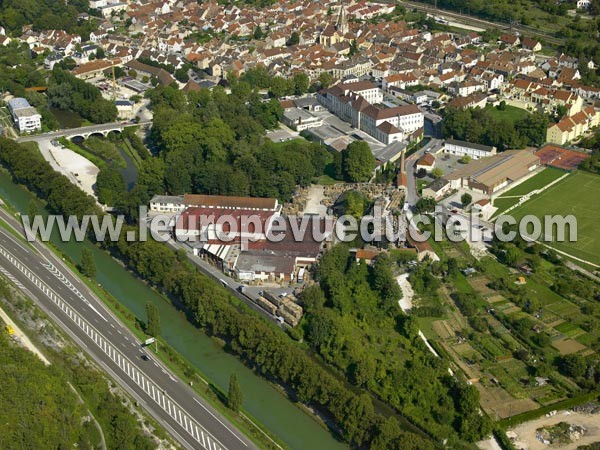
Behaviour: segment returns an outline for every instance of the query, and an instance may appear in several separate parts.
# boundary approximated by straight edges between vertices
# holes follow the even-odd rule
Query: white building
[[[479,159],[485,157],[496,155],[496,147],[493,147],[480,144],[457,140],[449,139],[444,142],[444,152],[450,154],[461,157],[468,156],[473,159]]]
[[[409,135],[424,127],[424,116],[417,106],[413,105],[392,107],[381,107],[376,104],[383,102],[383,92],[372,83],[367,81],[340,84],[320,92],[316,98],[331,112],[349,123],[354,127],[365,132],[386,145],[407,139]]]
[[[114,13],[118,13],[122,10],[126,10],[126,9],[128,5],[127,3],[120,2],[118,3],[110,3],[103,6],[101,6],[97,8],[105,18],[112,17],[110,16]]]
[[[13,117],[14,122],[20,133],[30,133],[41,129],[41,116],[34,107],[31,106],[25,98],[15,98],[8,101],[9,109]]]
[[[284,124],[298,131],[303,131],[310,128],[319,127],[323,125],[323,120],[320,118],[313,115],[309,112],[303,109],[297,108],[293,108],[285,110],[283,116],[283,120]]]
[[[185,209],[184,198],[183,196],[178,196],[156,195],[151,199],[149,204],[150,208],[150,211],[157,212],[181,212]]]
[[[119,118],[129,119],[133,117],[134,113],[134,109],[135,103],[129,100],[120,99],[115,101],[115,105],[117,109]]]

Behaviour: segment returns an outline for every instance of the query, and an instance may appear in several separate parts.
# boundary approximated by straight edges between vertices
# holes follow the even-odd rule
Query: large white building
[[[14,122],[20,133],[30,133],[41,129],[41,116],[34,107],[33,108],[25,98],[14,98],[8,101],[9,109],[12,115]]]
[[[317,100],[331,112],[349,123],[354,127],[360,129],[386,145],[407,139],[411,134],[424,127],[424,116],[417,106],[413,105],[392,107],[381,107],[376,104],[383,102],[383,92],[374,84],[368,81],[340,84],[328,89],[319,92]]]
[[[453,155],[462,157],[467,156],[473,159],[479,159],[485,157],[496,155],[496,147],[493,147],[480,144],[457,140],[449,139],[444,142],[444,152]]]

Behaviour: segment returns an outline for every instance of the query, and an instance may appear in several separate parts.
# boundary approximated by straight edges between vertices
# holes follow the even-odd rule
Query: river
[[[145,320],[145,304],[150,301],[157,305],[161,319],[162,337],[167,342],[225,393],[228,388],[229,378],[232,373],[236,373],[244,395],[243,406],[247,411],[293,449],[338,450],[348,449],[308,415],[283,396],[278,390],[245,366],[234,356],[227,353],[213,342],[208,336],[188,322],[184,315],[151,289],[124,269],[105,252],[90,243],[63,242],[53,237],[54,244],[74,261],[79,261],[82,248],[87,248],[92,251],[97,267],[97,280],[104,288],[141,320]],[[0,197],[20,212],[27,214],[31,200],[36,198],[31,193],[12,182],[9,174],[1,169],[0,174]]]

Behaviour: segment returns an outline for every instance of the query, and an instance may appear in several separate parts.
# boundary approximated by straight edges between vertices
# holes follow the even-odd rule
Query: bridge
[[[125,127],[134,126],[143,126],[151,123],[151,121],[140,121],[139,123],[121,122],[117,122],[102,124],[81,127],[77,128],[65,129],[47,133],[22,136],[16,139],[16,142],[20,143],[25,142],[37,142],[55,139],[62,137],[69,138],[82,137],[80,138],[86,139],[92,135],[101,135],[105,137],[111,132],[122,132]]]

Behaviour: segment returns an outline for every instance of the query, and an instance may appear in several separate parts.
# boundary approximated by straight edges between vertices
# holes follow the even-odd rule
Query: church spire
[[[336,28],[340,33],[345,35],[349,31],[348,26],[345,7],[343,1],[344,0],[340,0],[340,9],[337,22],[336,24]]]

